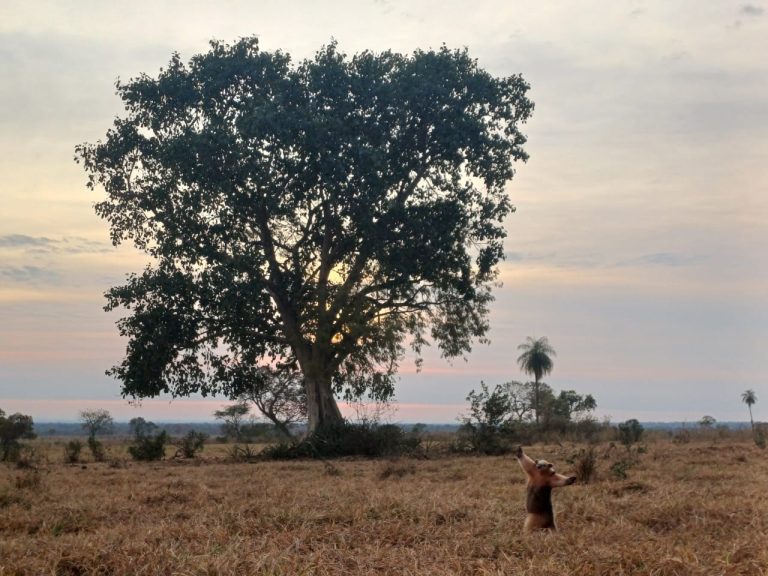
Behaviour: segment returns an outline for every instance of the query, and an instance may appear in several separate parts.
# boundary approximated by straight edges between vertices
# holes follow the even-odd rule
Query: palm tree
[[[754,434],[754,425],[751,408],[753,404],[757,403],[757,398],[754,390],[749,389],[742,393],[741,397],[743,402],[746,403],[749,409],[751,426]]]
[[[534,376],[535,380],[534,387],[534,406],[536,423],[539,424],[539,390],[541,377],[552,372],[553,366],[553,362],[550,356],[556,356],[556,353],[549,343],[547,337],[543,337],[536,339],[529,336],[524,344],[518,345],[518,349],[524,352],[516,359],[520,367],[523,371]]]

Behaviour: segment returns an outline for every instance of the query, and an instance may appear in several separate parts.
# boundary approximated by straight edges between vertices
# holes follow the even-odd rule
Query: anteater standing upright
[[[534,461],[524,453],[522,447],[518,447],[516,455],[521,466],[528,476],[527,487],[526,509],[527,514],[524,526],[525,533],[537,530],[556,530],[554,514],[551,498],[552,488],[570,485],[577,481],[575,476],[567,477],[555,472],[554,465],[544,460]]]

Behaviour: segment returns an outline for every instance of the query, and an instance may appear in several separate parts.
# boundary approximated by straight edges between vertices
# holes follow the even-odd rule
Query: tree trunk
[[[748,410],[749,408],[751,426],[752,432],[754,436],[754,424],[752,412],[750,403],[749,405],[748,403]]]
[[[305,382],[307,397],[308,434],[312,434],[320,427],[327,424],[336,424],[344,421],[331,388],[331,379],[318,374],[313,370],[309,374],[305,374]]]
[[[534,396],[535,422],[538,428],[539,422],[539,381],[538,376],[535,380],[534,389]]]

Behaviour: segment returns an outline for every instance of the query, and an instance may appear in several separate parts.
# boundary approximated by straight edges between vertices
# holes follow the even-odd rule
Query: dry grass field
[[[200,461],[122,462],[71,465],[61,464],[60,446],[38,445],[44,457],[37,470],[0,466],[0,575],[30,575],[215,575],[479,574],[510,575],[755,575],[768,573],[768,454],[748,442],[725,441],[676,444],[665,441],[651,442],[621,479],[610,468],[624,457],[624,448],[598,445],[598,477],[593,483],[557,489],[554,498],[560,532],[525,536],[520,532],[524,517],[524,476],[513,457],[436,456],[430,459],[344,460],[330,466],[314,461],[241,463],[225,463],[220,447],[207,448]],[[564,474],[573,468],[565,462],[579,447],[535,445],[526,449],[534,457],[553,461]]]

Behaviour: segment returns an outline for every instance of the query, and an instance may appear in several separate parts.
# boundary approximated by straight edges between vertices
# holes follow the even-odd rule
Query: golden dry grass
[[[524,477],[513,458],[442,457],[429,460],[353,460],[336,462],[334,469],[316,461],[233,464],[220,461],[206,448],[205,461],[183,462],[65,465],[53,451],[37,471],[0,467],[0,574],[115,575],[129,574],[200,575],[227,574],[302,575],[390,574],[653,575],[768,575],[768,454],[747,443],[693,443],[685,445],[653,442],[621,481],[613,477],[609,466],[622,456],[623,448],[598,447],[598,481],[561,489],[554,494],[560,533],[523,536]],[[576,447],[537,446],[527,449],[532,456],[556,462],[560,472],[568,472],[566,461]]]

